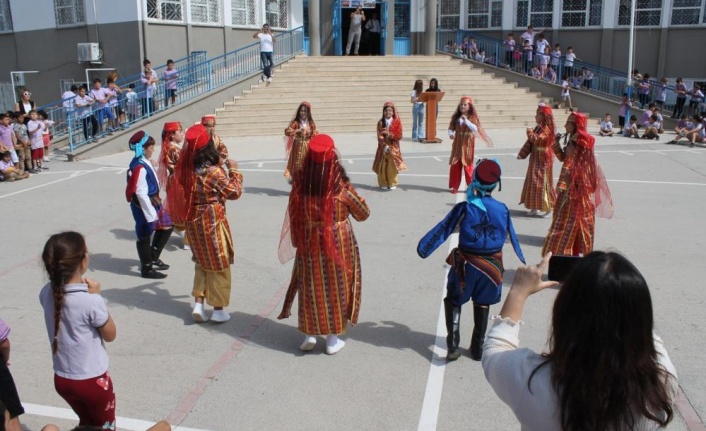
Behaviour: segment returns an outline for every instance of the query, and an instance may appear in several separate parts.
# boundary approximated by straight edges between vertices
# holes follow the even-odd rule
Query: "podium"
[[[418,97],[418,101],[426,103],[426,121],[425,134],[426,138],[422,141],[425,143],[440,143],[443,141],[435,136],[437,127],[436,122],[436,117],[437,103],[441,101],[446,93],[442,92],[423,92]]]

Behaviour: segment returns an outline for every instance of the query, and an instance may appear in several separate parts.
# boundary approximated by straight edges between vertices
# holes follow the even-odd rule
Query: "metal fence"
[[[171,95],[164,80],[147,87],[140,75],[134,75],[118,80],[117,84],[122,90],[118,98],[114,100],[110,106],[83,108],[76,105],[76,98],[58,101],[39,108],[47,111],[49,118],[55,122],[52,132],[55,137],[68,136],[70,151],[93,142],[121,127],[129,127],[134,123],[163,111],[171,106]],[[258,42],[211,59],[206,59],[206,51],[196,52],[188,57],[175,61],[175,68],[178,72],[175,104],[181,104],[261,70],[260,47]],[[278,34],[273,57],[276,65],[304,51],[304,38],[303,27],[299,28]],[[166,66],[153,69],[159,77]]]
[[[543,75],[537,53],[532,52],[532,59],[521,51],[521,45],[516,44],[514,53],[507,51],[501,40],[464,30],[451,31],[439,30],[437,34],[437,50],[444,51],[456,56],[516,71],[553,83],[561,84],[563,78],[567,79],[572,89],[593,93],[603,97],[619,101],[627,90],[627,73],[581,61],[566,62],[565,52],[553,66],[552,59],[548,58],[546,71]],[[664,114],[671,114],[676,103],[675,82],[670,78],[663,89],[659,81],[650,80],[650,91],[644,99],[649,103],[659,100],[661,91],[666,91],[665,101],[661,104]],[[637,97],[637,82],[632,82],[631,93],[633,97],[633,106],[642,108],[640,101]],[[464,42],[473,39],[478,49],[475,53],[469,52]],[[689,90],[694,83],[702,82],[702,79],[683,79]]]

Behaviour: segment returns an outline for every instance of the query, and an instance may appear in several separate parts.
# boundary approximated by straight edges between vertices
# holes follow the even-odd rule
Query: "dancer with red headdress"
[[[312,137],[319,134],[311,113],[311,103],[304,101],[298,106],[297,111],[285,132],[287,164],[284,174],[285,178],[291,182],[292,178],[300,169],[308,151],[309,143]]]
[[[383,189],[393,190],[397,188],[398,183],[398,173],[407,169],[401,154],[400,143],[403,133],[401,121],[393,102],[388,101],[384,104],[382,117],[377,124],[377,132],[378,146],[372,168],[373,171],[377,173],[379,187]]]
[[[548,218],[551,214],[556,196],[553,180],[553,152],[552,147],[555,140],[556,131],[551,108],[547,106],[541,106],[537,108],[536,117],[537,126],[533,129],[527,129],[527,139],[517,156],[517,159],[525,159],[529,154],[529,163],[521,196],[520,203],[530,210],[529,215],[534,216],[539,210],[544,211],[543,217]]]
[[[216,115],[204,115],[201,120],[201,124],[205,127],[213,139],[222,163],[229,159],[229,153],[227,148],[225,144],[221,138],[217,135],[215,130],[216,126]]]
[[[341,164],[332,138],[324,133],[312,138],[302,169],[294,177],[280,243],[279,256],[282,263],[293,258],[292,247],[297,249],[290,283],[279,319],[289,318],[295,296],[299,295],[299,330],[306,335],[300,349],[304,351],[312,350],[316,344],[316,335],[326,335],[326,353],[332,355],[341,350],[346,343],[337,337],[346,331],[347,322],[357,324],[361,297],[361,267],[358,247],[349,216],[358,221],[365,221],[369,216],[370,212],[365,200],[358,195]]]
[[[180,122],[169,122],[164,124],[162,135],[162,143],[159,161],[158,175],[160,186],[164,188],[166,193],[166,198],[164,202],[165,209],[171,218],[175,230],[181,232],[185,232],[185,215],[182,209],[184,205],[170,205],[170,202],[176,202],[184,199],[184,191],[175,174],[178,161],[184,139],[184,131]],[[190,249],[188,238],[184,233],[183,242],[183,247],[186,251]]]
[[[460,100],[458,107],[451,119],[448,132],[449,137],[453,139],[450,161],[449,187],[454,194],[458,192],[462,180],[461,176],[463,171],[465,175],[466,184],[471,184],[474,162],[475,133],[477,133],[488,147],[492,147],[492,141],[482,127],[472,100],[470,96],[463,96]]]
[[[604,175],[595,157],[594,150],[595,138],[587,132],[587,118],[583,113],[574,112],[568,117],[565,127],[567,135],[558,135],[553,145],[553,150],[557,157],[563,164],[556,188],[557,192],[553,219],[543,247],[542,255],[552,251],[553,255],[568,255],[572,256],[585,255],[593,251],[595,224],[595,216],[611,219],[614,211],[611,194]],[[559,142],[563,136],[564,146]]]
[[[192,294],[195,298],[195,305],[191,316],[199,323],[209,320],[204,311],[203,300],[215,308],[210,320],[218,322],[228,321],[230,316],[223,308],[229,306],[231,287],[231,266],[234,261],[234,247],[225,207],[226,200],[234,200],[240,198],[242,191],[242,174],[238,171],[236,162],[230,159],[225,161],[226,168],[222,168],[220,156],[211,133],[202,125],[194,125],[186,131],[186,143],[180,155],[176,175],[185,192],[185,199],[179,202],[184,206],[180,210],[186,213],[186,232],[191,244],[195,266],[194,284]],[[172,207],[178,203],[174,201],[170,203]]]

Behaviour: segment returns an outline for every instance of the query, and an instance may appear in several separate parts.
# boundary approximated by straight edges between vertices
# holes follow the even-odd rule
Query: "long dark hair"
[[[210,165],[215,166],[219,165],[220,158],[219,154],[214,142],[213,138],[211,138],[207,145],[197,151],[194,157],[194,169],[206,167]]]
[[[423,91],[423,81],[419,79],[415,81],[415,83],[413,89],[415,92],[416,96],[419,96]]]
[[[462,116],[461,107],[461,103],[460,101],[457,107],[457,108],[452,116],[451,123],[451,124],[455,125],[458,121],[461,116]],[[475,108],[473,103],[470,103],[469,112],[468,110],[467,118],[469,118],[475,114]]]
[[[292,120],[293,121],[299,122],[299,112],[302,106],[306,107],[307,115],[307,121],[310,125],[310,127],[315,127],[315,125],[311,112],[309,105],[305,103],[301,103],[297,108],[297,109]]]
[[[552,384],[559,400],[561,427],[565,431],[632,429],[643,416],[664,428],[672,419],[674,413],[670,402],[669,373],[659,365],[653,338],[653,312],[651,298],[647,283],[635,266],[624,257],[616,253],[592,252],[582,259],[572,271],[556,297],[552,315],[552,328],[546,360],[533,371],[527,383],[531,392],[531,379],[540,367],[550,364]]]
[[[351,182],[344,168],[339,161],[337,153],[332,160],[321,163],[314,161],[314,157],[306,157],[300,170],[298,180],[299,180],[302,194],[312,196],[318,196],[323,197],[327,195],[336,195],[341,191],[343,184]]]
[[[46,243],[42,254],[42,258],[46,272],[48,273],[53,295],[54,303],[54,336],[52,342],[52,353],[56,354],[58,350],[58,334],[62,309],[64,301],[64,287],[67,283],[74,275],[80,266],[87,253],[87,249],[84,237],[79,233],[72,231],[68,231],[52,235]]]
[[[426,91],[429,92],[439,92],[442,90],[439,88],[438,81],[436,78],[431,78],[430,83],[429,81],[429,86]],[[435,84],[437,85],[432,85]]]

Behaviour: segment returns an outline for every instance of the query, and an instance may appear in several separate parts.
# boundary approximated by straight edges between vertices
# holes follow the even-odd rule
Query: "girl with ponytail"
[[[103,343],[113,341],[116,336],[116,327],[100,294],[100,282],[82,277],[88,268],[89,258],[85,240],[80,233],[68,231],[52,235],[44,246],[42,259],[50,281],[42,289],[38,298],[44,310],[45,323],[51,347],[54,372],[54,383],[58,394],[64,398],[78,416],[81,426],[97,426],[106,429],[115,429],[115,397],[112,381],[108,373],[108,356]]]

